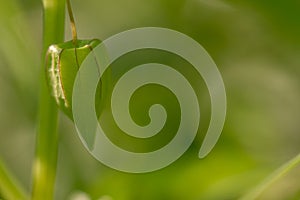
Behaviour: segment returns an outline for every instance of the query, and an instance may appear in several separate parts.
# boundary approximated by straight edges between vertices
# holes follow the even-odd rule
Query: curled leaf
[[[46,66],[47,80],[51,93],[55,100],[58,106],[69,118],[73,120],[72,109],[72,99],[73,87],[76,76],[81,64],[87,56],[100,42],[97,38],[92,40],[78,40],[75,48],[73,41],[69,41],[64,43],[51,45],[48,49],[46,57]],[[99,116],[101,107],[100,106],[101,95],[103,85],[101,81],[100,81],[95,98],[97,115],[98,114]]]

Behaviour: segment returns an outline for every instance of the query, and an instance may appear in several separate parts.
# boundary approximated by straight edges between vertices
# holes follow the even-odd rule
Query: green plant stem
[[[46,81],[45,68],[44,64],[45,62],[45,56],[47,49],[51,44],[63,42],[64,38],[65,3],[65,0],[43,0],[43,5],[44,13],[43,20],[44,24],[43,29],[43,38],[42,67],[40,77],[40,87],[39,112],[36,148],[36,155],[33,167],[33,177],[32,200],[52,200],[53,197],[56,174],[58,143],[57,122],[58,112],[57,107],[52,97],[50,96]]]
[[[298,154],[298,155],[286,163],[284,164],[276,170],[269,176],[260,184],[256,187],[249,193],[244,196],[245,197],[240,198],[240,200],[254,200],[258,198],[270,185],[282,177],[295,167],[300,165],[300,154]]]
[[[71,28],[72,32],[72,37],[73,43],[75,46],[76,48],[77,44],[77,32],[74,18],[72,9],[71,5],[70,0],[66,0],[67,4],[68,13],[70,21]]]
[[[0,159],[0,193],[3,198],[8,199],[13,199],[24,200],[29,199],[27,194],[26,194],[24,189],[21,187],[19,183],[8,170],[6,166],[4,166],[4,165]]]

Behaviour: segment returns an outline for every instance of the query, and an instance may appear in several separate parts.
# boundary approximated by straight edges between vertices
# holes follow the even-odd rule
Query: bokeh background
[[[216,63],[223,77],[227,92],[228,104],[227,117],[223,133],[214,150],[203,160],[198,160],[197,155],[205,129],[199,132],[197,139],[185,155],[169,167],[153,173],[133,175],[116,171],[106,167],[94,159],[85,149],[78,137],[72,122],[61,113],[59,123],[60,141],[55,199],[96,199],[106,195],[115,200],[225,200],[238,199],[258,184],[277,168],[300,152],[300,2],[296,0],[281,1],[277,0],[251,0],[245,1],[227,0],[154,0],[150,1],[136,0],[127,1],[121,0],[73,0],[72,2],[80,38],[98,38],[103,40],[114,34],[132,28],[148,26],[156,26],[170,28],[185,33],[199,42],[209,53]],[[42,8],[40,0],[0,0],[0,157],[29,192],[31,181],[31,171],[35,145],[38,97],[38,79],[41,68],[42,30]],[[260,199],[285,200],[300,199],[300,168],[295,168],[267,188]],[[204,125],[209,120],[209,105],[207,94],[203,94],[203,102],[201,115]],[[66,40],[70,40],[70,30],[66,19]]]

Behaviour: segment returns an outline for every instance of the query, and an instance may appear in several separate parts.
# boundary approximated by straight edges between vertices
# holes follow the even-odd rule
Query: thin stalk
[[[69,16],[71,29],[72,33],[72,37],[73,43],[76,48],[77,44],[77,31],[75,22],[72,9],[71,5],[70,0],[66,0],[67,4],[68,14]]]
[[[50,96],[46,81],[45,68],[44,64],[45,62],[45,56],[48,46],[55,43],[60,43],[64,41],[64,30],[65,8],[65,0],[43,0],[43,36],[42,67],[40,75],[40,89],[39,110],[36,147],[36,154],[33,169],[33,177],[32,200],[52,200],[53,198],[54,189],[56,174],[57,157],[58,147],[58,141],[57,124],[58,112],[57,107],[52,97]]]
[[[241,200],[254,200],[260,197],[261,194],[270,186],[276,181],[285,175],[294,168],[300,165],[300,154],[297,155],[297,156],[291,159],[291,160],[284,164],[276,170],[269,176],[260,184],[247,194],[243,197],[239,199]]]
[[[72,39],[74,47],[76,60],[77,65],[79,68],[79,64],[77,54],[77,42],[78,38],[77,35],[77,31],[75,22],[73,13],[71,4],[70,0],[66,0],[68,12],[70,23],[72,35]]]
[[[20,184],[11,173],[7,168],[2,162],[0,159],[0,193],[3,198],[8,199],[13,199],[24,200],[29,199],[25,191],[20,185]]]

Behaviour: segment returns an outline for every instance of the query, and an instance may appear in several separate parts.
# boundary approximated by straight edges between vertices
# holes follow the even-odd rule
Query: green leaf
[[[70,119],[73,119],[72,112],[72,99],[73,87],[76,76],[81,64],[87,56],[100,42],[97,38],[92,40],[77,40],[76,48],[72,40],[67,42],[50,46],[47,52],[46,59],[47,81],[51,91],[52,95],[55,99],[58,106]],[[101,81],[97,90],[96,99],[96,111],[99,116],[101,109],[101,104],[100,99],[103,95],[102,85],[103,85]]]
[[[1,196],[6,199],[13,199],[24,200],[29,199],[25,191],[20,185],[20,184],[12,174],[2,162],[2,160],[0,160],[0,194],[1,194],[0,198],[1,200]]]

